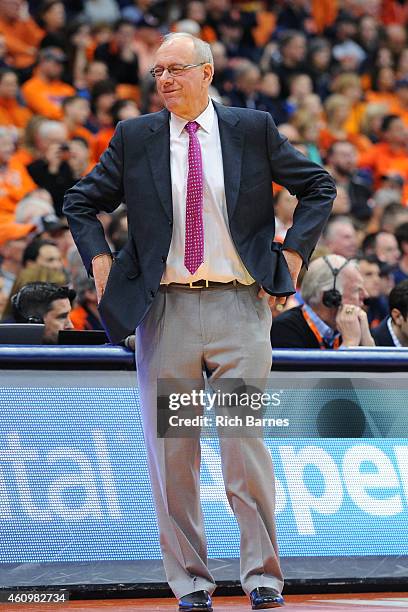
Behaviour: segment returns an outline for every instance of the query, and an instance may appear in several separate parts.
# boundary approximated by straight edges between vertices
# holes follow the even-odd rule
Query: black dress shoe
[[[275,589],[268,587],[259,587],[250,592],[251,605],[253,610],[266,609],[284,606],[284,600],[282,596]]]
[[[185,595],[179,599],[179,611],[184,612],[199,611],[212,612],[212,602],[210,594],[206,590],[201,590]]]

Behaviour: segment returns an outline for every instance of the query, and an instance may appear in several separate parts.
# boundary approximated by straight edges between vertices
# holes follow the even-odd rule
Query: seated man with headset
[[[271,333],[271,340],[274,348],[293,348],[334,349],[361,346],[376,346],[370,332],[366,313],[362,308],[366,293],[363,280],[356,261],[336,255],[330,255],[318,258],[311,263],[303,279],[301,292],[304,304],[283,312],[273,322]]]
[[[45,325],[42,342],[44,344],[57,344],[59,331],[64,330],[72,329],[73,325],[69,316],[76,293],[75,291],[67,287],[45,282],[34,282],[26,285],[16,294],[12,297],[13,316],[16,323],[36,323]]]

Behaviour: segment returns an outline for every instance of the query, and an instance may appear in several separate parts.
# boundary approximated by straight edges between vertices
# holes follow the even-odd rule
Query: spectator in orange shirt
[[[404,180],[406,188],[408,184],[408,131],[401,118],[397,115],[390,114],[385,116],[382,123],[382,141],[372,146],[370,150],[360,156],[359,163],[360,167],[370,169],[373,175],[375,188],[378,188],[382,176],[393,174],[399,174]]]
[[[15,210],[18,202],[25,195],[37,187],[31,178],[24,166],[18,162],[11,159],[15,148],[12,132],[8,129],[3,127],[0,130],[0,223],[14,221]]]
[[[74,88],[61,80],[61,76],[63,71],[63,67],[66,57],[62,50],[56,47],[49,47],[42,49],[39,53],[39,62],[33,77],[25,82],[22,87],[22,92],[27,104],[32,111],[49,119],[61,120],[63,116],[62,103],[65,98],[75,94]]]
[[[25,128],[32,114],[30,110],[19,103],[17,98],[18,92],[18,80],[15,72],[11,69],[4,68],[0,70],[0,125],[7,126],[13,126],[21,129]]]
[[[87,141],[89,146],[91,146],[93,142],[93,134],[84,126],[90,115],[90,107],[89,103],[86,99],[79,96],[70,96],[64,100],[62,104],[63,112],[63,122],[67,129],[68,139],[70,140],[74,137],[79,136],[83,138]]]
[[[23,0],[1,0],[0,5],[0,32],[5,36],[7,49],[15,67],[19,69],[23,69],[32,66],[35,62],[40,42],[44,35],[43,31],[30,16],[28,12],[28,3]]]

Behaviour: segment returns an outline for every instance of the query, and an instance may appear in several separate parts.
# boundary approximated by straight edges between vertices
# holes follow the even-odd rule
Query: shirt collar
[[[402,345],[395,333],[393,328],[392,325],[392,318],[390,317],[388,317],[387,322],[387,326],[392,339],[395,346],[397,347],[401,347]]]
[[[331,346],[338,335],[338,333],[325,323],[309,305],[305,303],[303,306],[303,308],[307,313],[321,335],[324,340]]]
[[[213,104],[209,97],[209,103],[205,109],[195,120],[200,126],[203,129],[208,133],[210,133],[213,125],[215,112]],[[171,132],[175,135],[180,136],[189,120],[187,120],[178,116],[171,112],[170,117],[170,128]]]

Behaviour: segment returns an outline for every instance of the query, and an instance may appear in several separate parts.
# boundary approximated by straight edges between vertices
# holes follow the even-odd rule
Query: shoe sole
[[[271,603],[267,603],[257,606],[252,606],[252,610],[268,609],[282,607],[284,606],[284,603],[279,603],[269,602]]]
[[[213,612],[213,608],[211,607],[201,608],[197,607],[193,607],[191,608],[178,608],[179,612],[201,612],[199,611],[206,612]]]

